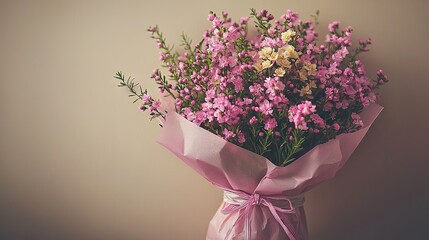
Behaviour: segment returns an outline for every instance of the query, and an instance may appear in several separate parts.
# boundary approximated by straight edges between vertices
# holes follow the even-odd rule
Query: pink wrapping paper
[[[371,125],[383,108],[376,104],[372,104],[363,111],[360,115],[366,126],[353,133],[343,134],[328,142],[317,146],[286,167],[278,167],[265,158],[231,143],[190,122],[173,111],[170,112],[159,137],[157,141],[171,151],[202,176],[218,187],[227,190],[252,198],[257,195],[264,199],[278,198],[291,199],[309,190],[325,180],[332,178],[345,163],[367,132]],[[281,220],[277,219],[267,205],[253,203],[251,208],[243,208],[236,211],[229,211],[239,206],[230,204],[224,201],[209,224],[207,239],[213,240],[232,239],[262,239],[266,240],[293,239],[307,239],[307,229],[304,210],[303,206],[294,207],[293,212],[276,212]],[[294,237],[287,233],[281,223],[293,232]]]

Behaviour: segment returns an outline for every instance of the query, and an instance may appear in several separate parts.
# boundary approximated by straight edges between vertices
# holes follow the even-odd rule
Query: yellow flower
[[[300,90],[300,96],[309,95],[313,94],[312,93],[312,92],[309,85],[308,85],[304,87]]]
[[[282,77],[284,76],[285,72],[286,71],[282,68],[277,68],[275,71],[275,76]]]
[[[286,53],[289,48],[292,47],[293,49],[293,46],[289,45],[284,45],[286,46],[281,46],[283,47],[279,48],[278,53],[279,51],[279,57],[281,56],[283,58],[287,58],[287,53]]]
[[[272,66],[272,64],[270,60],[266,60],[262,62],[262,66],[264,70],[265,69],[268,68]]]
[[[285,57],[288,58],[296,59],[300,56],[299,55],[295,50],[294,46],[290,45],[289,45],[282,47],[282,48],[284,52]]]
[[[263,68],[261,61],[259,61],[257,62],[252,66],[259,72],[260,72],[264,69]]]
[[[316,88],[317,86],[315,82],[316,81],[310,81],[309,85],[307,85],[311,88]]]
[[[278,53],[276,52],[272,52],[268,57],[268,59],[272,61],[276,61],[278,57]]]
[[[273,53],[273,49],[270,47],[264,47],[260,52],[259,50],[259,54],[260,58],[264,59],[269,58],[272,53]]]
[[[309,76],[310,75],[314,75],[317,69],[316,64],[312,64],[309,62],[305,62],[304,65],[304,67],[307,71]]]
[[[303,69],[301,69],[299,73],[300,79],[301,81],[305,81],[308,80],[307,76],[307,72]]]
[[[285,58],[281,58],[279,57],[276,61],[276,63],[280,66],[284,68],[286,68],[290,69],[292,66],[290,62],[286,59]]]
[[[281,59],[286,58],[285,53],[285,46],[284,46],[278,49],[278,59]]]
[[[292,38],[292,37],[296,35],[296,32],[291,29],[286,30],[288,31],[282,33],[281,36],[283,42],[289,42]]]

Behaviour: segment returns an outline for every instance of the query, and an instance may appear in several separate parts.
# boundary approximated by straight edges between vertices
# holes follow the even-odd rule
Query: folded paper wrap
[[[206,240],[238,239],[253,240],[307,239],[307,229],[303,203],[303,194],[318,184],[333,177],[338,170],[342,167],[363,138],[371,125],[383,108],[375,103],[365,109],[360,115],[365,125],[361,130],[352,133],[342,134],[324,144],[318,145],[295,161],[285,167],[278,167],[262,156],[237,146],[190,122],[178,114],[172,111],[168,114],[166,122],[157,141],[172,152],[202,176],[215,185],[225,191],[224,201],[209,224]]]

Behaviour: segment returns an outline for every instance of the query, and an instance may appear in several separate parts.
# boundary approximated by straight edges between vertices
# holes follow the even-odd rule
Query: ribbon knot
[[[256,205],[260,205],[261,203],[260,199],[260,195],[258,194],[253,194],[252,196],[254,204]]]
[[[239,212],[238,218],[236,220],[225,236],[224,240],[227,240],[235,227],[244,216],[244,228],[245,240],[251,240],[251,231],[250,216],[252,205],[259,205],[268,207],[275,220],[280,224],[290,240],[297,240],[298,238],[295,230],[292,224],[288,218],[282,220],[279,215],[279,212],[283,213],[296,214],[295,208],[303,205],[304,197],[301,195],[294,197],[288,197],[284,196],[276,197],[268,197],[262,196],[258,193],[250,194],[238,191],[224,190],[224,201],[233,207],[223,211],[224,214],[231,214],[235,212]],[[287,206],[282,206],[274,205],[273,201],[283,203],[287,203]]]

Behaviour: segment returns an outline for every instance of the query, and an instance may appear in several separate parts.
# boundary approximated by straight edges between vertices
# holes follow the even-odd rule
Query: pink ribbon
[[[278,213],[279,212],[283,213],[296,214],[295,207],[302,206],[304,199],[302,195],[292,198],[284,196],[276,198],[274,197],[265,197],[260,195],[256,193],[250,195],[240,191],[224,190],[224,201],[229,204],[233,206],[231,209],[225,210],[222,212],[226,214],[231,214],[235,212],[239,211],[240,213],[238,217],[234,223],[225,236],[224,240],[227,240],[235,226],[239,223],[241,218],[245,217],[244,228],[245,240],[251,240],[251,226],[250,222],[251,220],[249,216],[253,205],[262,205],[268,207],[275,220],[280,224],[290,240],[298,240],[297,235],[289,219],[287,217],[283,222]],[[288,207],[284,208],[273,205],[272,200],[280,200],[288,203]],[[292,201],[292,199],[296,201]]]

